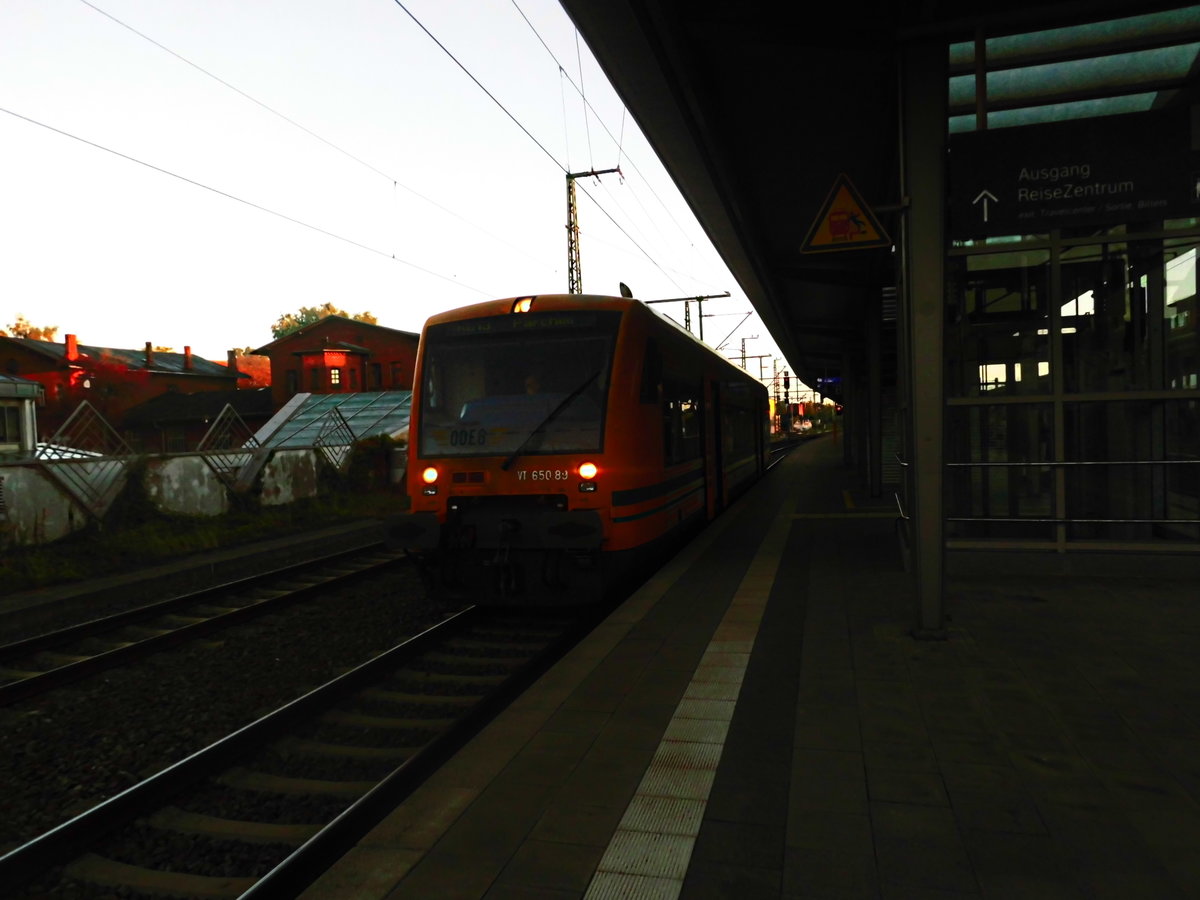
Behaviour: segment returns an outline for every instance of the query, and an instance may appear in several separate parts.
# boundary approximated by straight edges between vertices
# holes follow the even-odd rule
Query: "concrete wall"
[[[0,545],[31,545],[56,541],[83,527],[87,522],[87,516],[77,504],[71,500],[61,486],[44,471],[40,465],[0,465]]]
[[[89,518],[77,501],[49,474],[42,463],[26,460],[19,464],[0,464],[0,546],[32,545],[56,541],[85,526]],[[229,489],[198,453],[147,457],[144,481],[147,496],[158,509],[170,514],[196,516],[219,516],[229,511],[231,505]],[[319,487],[318,474],[322,463],[315,449],[287,449],[273,452],[259,476],[262,503],[269,506],[282,505],[317,496]]]
[[[170,514],[200,516],[216,516],[228,512],[230,505],[227,489],[222,481],[199,455],[188,455],[148,458],[144,482],[147,496],[159,510]]]
[[[265,506],[284,505],[300,499],[314,497],[318,494],[319,451],[311,449],[289,449],[276,451],[263,470],[261,500]]]

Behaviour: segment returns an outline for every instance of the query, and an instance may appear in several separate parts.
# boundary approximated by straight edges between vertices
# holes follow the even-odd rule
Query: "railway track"
[[[95,896],[97,891],[125,891],[187,897],[291,897],[315,878],[590,627],[591,617],[514,614],[471,607],[8,853],[0,859],[0,884],[26,886],[36,896]]]
[[[37,636],[0,646],[0,706],[8,705],[158,651],[205,636],[291,604],[311,598],[337,585],[405,563],[401,557],[378,546],[339,554],[168,599]]]

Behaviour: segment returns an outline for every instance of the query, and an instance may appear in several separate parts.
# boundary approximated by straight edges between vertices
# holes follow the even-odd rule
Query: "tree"
[[[7,326],[7,331],[0,329],[0,336],[7,336],[46,341],[53,341],[59,329],[59,326],[33,326],[22,314],[18,314],[15,322]]]
[[[329,301],[319,307],[302,307],[295,313],[281,315],[271,329],[273,336],[278,339],[331,315],[336,315],[371,324],[377,324],[377,318],[367,311],[352,315],[345,311],[337,308]]]

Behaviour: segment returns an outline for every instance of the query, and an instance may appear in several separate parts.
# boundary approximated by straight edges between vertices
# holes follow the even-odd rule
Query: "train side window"
[[[703,450],[701,435],[702,427],[702,410],[697,391],[684,384],[667,382],[663,387],[664,396],[663,411],[664,455],[667,466],[701,458]]]
[[[662,358],[655,339],[651,338],[647,341],[644,356],[639,400],[643,403],[656,403],[659,399],[659,391],[662,381]]]

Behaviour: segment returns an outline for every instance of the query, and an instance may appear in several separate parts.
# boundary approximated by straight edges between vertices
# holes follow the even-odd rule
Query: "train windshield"
[[[576,452],[595,452],[602,449],[603,423],[614,343],[621,313],[612,311],[575,311],[535,312],[446,323],[429,327],[425,335],[419,447],[422,456],[458,456],[531,455]]]

